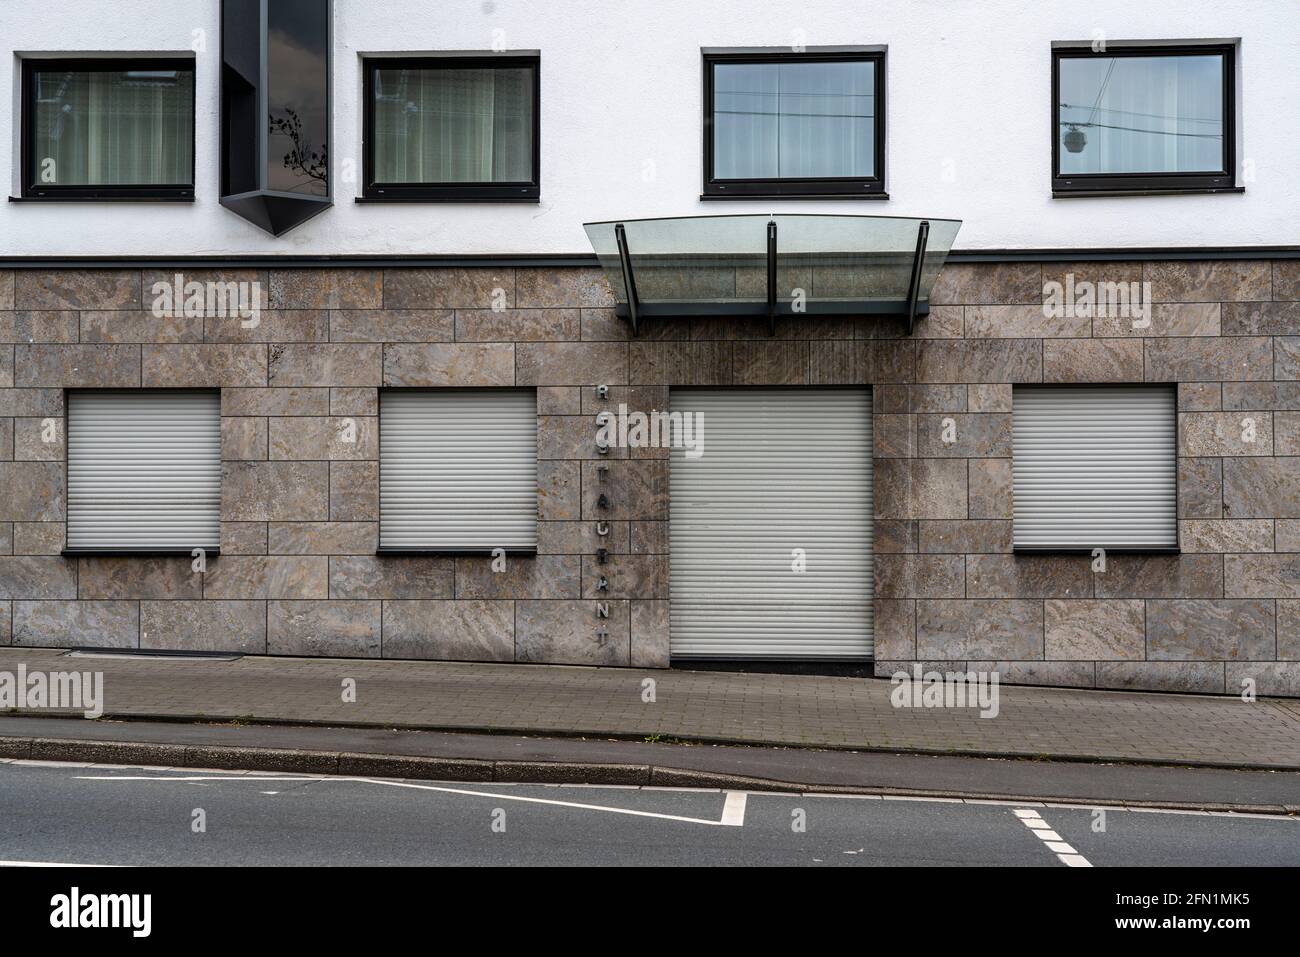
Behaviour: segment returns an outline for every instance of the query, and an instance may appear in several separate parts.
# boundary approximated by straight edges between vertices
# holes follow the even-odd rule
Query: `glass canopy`
[[[617,314],[632,322],[634,335],[642,319],[724,315],[768,317],[773,331],[777,317],[842,315],[903,316],[909,333],[917,316],[929,313],[928,296],[959,230],[960,220],[841,215],[776,214],[711,216],[612,221],[585,224],[584,228],[615,293]]]

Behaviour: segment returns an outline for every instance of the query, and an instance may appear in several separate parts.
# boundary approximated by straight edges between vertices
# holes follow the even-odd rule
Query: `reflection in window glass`
[[[33,185],[73,186],[193,185],[193,70],[35,70],[32,76],[33,115],[31,152]]]
[[[875,63],[870,61],[846,62],[724,63],[714,64],[714,177],[718,179],[856,178],[875,176]]]
[[[269,5],[267,51],[269,130],[267,149],[267,186],[270,190],[328,197],[328,138],[329,118],[328,87],[328,18],[323,14],[320,0],[280,0]]]
[[[1219,54],[1178,56],[1062,57],[1059,62],[1059,171],[1061,175],[1096,173],[1169,173],[1222,171],[1224,163],[1223,58]]]
[[[535,71],[527,67],[492,68],[376,69],[374,91],[375,182],[383,183],[527,183],[533,179],[533,115]]]

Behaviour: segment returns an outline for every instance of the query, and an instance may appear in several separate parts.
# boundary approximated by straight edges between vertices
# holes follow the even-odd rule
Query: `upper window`
[[[1085,386],[1015,386],[1013,396],[1013,537],[1016,551],[1089,551],[1093,549],[1164,552],[1177,550],[1177,420],[1175,388],[1165,385],[1091,385]]]
[[[199,547],[214,553],[220,544],[221,440],[220,393],[216,390],[122,390],[70,391],[67,398],[67,546],[69,551],[158,552],[188,553]]]
[[[157,60],[48,60],[28,58],[23,61],[23,196],[38,198],[192,198],[194,191],[194,61],[189,59]]]
[[[704,57],[704,198],[884,197],[884,52],[842,53],[706,53]]]
[[[1054,50],[1053,101],[1053,187],[1056,192],[1186,190],[1226,189],[1234,187],[1233,110],[1234,52],[1231,46],[1112,47],[1103,52],[1070,48]]]
[[[539,57],[505,55],[492,57],[376,58],[365,61],[365,199],[536,201],[540,195],[539,152]]]

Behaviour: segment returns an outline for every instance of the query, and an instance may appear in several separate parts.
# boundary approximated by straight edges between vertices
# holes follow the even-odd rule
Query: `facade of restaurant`
[[[1299,13],[1293,4],[1088,4],[954,3],[652,4],[277,0],[106,5],[15,1],[0,9],[8,82],[11,195],[0,220],[0,645],[686,668],[699,661],[851,664],[884,676],[917,662],[943,670],[998,670],[1008,683],[1300,696],[1300,179]]]

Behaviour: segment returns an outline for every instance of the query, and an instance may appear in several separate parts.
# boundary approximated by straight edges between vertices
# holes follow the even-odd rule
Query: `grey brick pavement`
[[[1228,697],[1001,686],[1000,715],[986,720],[974,709],[895,709],[890,702],[891,684],[880,679],[530,665],[249,657],[231,661],[187,658],[71,657],[61,650],[0,648],[0,669],[104,671],[106,715],[217,720],[245,719],[296,723],[676,738],[775,745],[997,754],[1300,768],[1300,714],[1291,702],[1263,698],[1251,703]],[[357,702],[343,702],[342,685],[346,678],[356,679]],[[654,679],[655,701],[643,702],[643,679]]]

